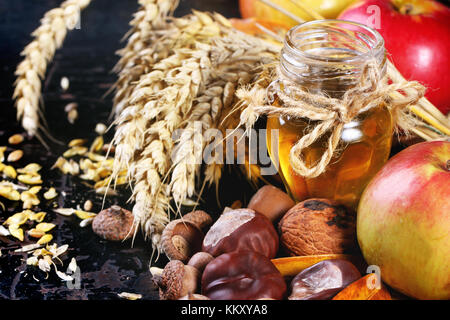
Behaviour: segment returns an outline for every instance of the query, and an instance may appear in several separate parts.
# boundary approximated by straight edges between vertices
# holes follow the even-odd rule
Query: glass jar
[[[364,189],[371,179],[387,161],[390,153],[393,130],[393,121],[390,111],[384,103],[359,114],[352,122],[345,123],[337,151],[324,172],[315,178],[306,178],[298,175],[290,165],[289,156],[291,148],[303,135],[305,131],[314,126],[315,122],[307,119],[294,119],[287,116],[269,116],[267,120],[267,140],[269,153],[273,161],[279,165],[278,171],[290,195],[297,201],[315,197],[332,199],[351,208],[355,209]],[[333,98],[342,98],[346,91],[356,86],[360,82],[363,68],[369,60],[375,59],[380,75],[384,76],[386,72],[386,56],[383,39],[378,32],[361,24],[338,20],[316,20],[296,26],[287,33],[281,55],[279,69],[283,76],[313,93],[323,93]],[[329,132],[303,151],[303,159],[307,166],[312,166],[319,160],[325,151],[326,145],[331,133]],[[281,106],[282,103],[275,93],[271,102],[275,106]],[[278,130],[278,141],[271,141],[273,128]],[[278,90],[284,90],[281,83]]]

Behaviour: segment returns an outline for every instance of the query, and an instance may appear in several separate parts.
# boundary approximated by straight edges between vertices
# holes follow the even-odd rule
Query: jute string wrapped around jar
[[[383,103],[388,107],[398,126],[406,132],[415,125],[414,119],[409,115],[406,107],[415,103],[424,96],[425,88],[419,83],[415,81],[388,84],[387,77],[380,77],[376,61],[371,60],[364,65],[358,85],[346,91],[341,99],[332,98],[322,93],[312,93],[285,77],[278,67],[267,70],[265,74],[274,79],[268,88],[257,84],[252,88],[242,88],[238,90],[237,95],[241,100],[241,104],[244,108],[241,113],[241,124],[249,130],[261,115],[269,115],[288,116],[294,119],[304,119],[316,122],[310,128],[295,144],[290,151],[290,163],[294,171],[301,176],[308,178],[315,178],[324,172],[334,155],[336,155],[344,125],[352,121],[360,114]],[[311,166],[307,166],[301,152],[327,133],[331,132],[326,145],[326,149],[319,160]],[[282,107],[274,106],[270,104],[274,94],[281,101]],[[394,92],[402,93],[401,98],[395,99],[391,97]]]

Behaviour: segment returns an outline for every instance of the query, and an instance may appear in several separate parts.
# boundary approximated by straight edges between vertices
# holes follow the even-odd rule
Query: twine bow
[[[237,95],[245,107],[241,113],[241,125],[245,125],[247,129],[251,128],[260,115],[270,115],[287,116],[297,119],[303,118],[317,123],[297,141],[290,151],[290,163],[294,171],[303,177],[312,178],[316,177],[323,173],[333,157],[339,144],[344,126],[360,114],[383,103],[387,105],[397,122],[403,122],[402,128],[412,125],[405,114],[404,110],[408,105],[416,103],[425,94],[425,89],[420,83],[413,81],[388,84],[387,77],[381,78],[376,62],[372,59],[363,68],[360,81],[357,86],[346,91],[341,99],[332,98],[321,93],[315,94],[309,92],[283,75],[278,68],[276,72],[276,82],[283,85],[283,89],[279,88],[274,92],[281,101],[282,107],[277,107],[269,104],[267,92],[262,86],[257,85],[250,89],[242,88],[238,90]],[[326,145],[326,149],[319,160],[311,166],[307,166],[303,159],[302,152],[330,130],[331,132]],[[392,93],[397,92],[403,93],[400,98],[392,98]],[[273,86],[269,86],[268,90],[272,90]]]

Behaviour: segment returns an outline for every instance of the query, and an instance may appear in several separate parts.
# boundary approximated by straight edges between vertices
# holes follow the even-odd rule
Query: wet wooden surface
[[[17,147],[25,151],[24,159],[13,165],[18,168],[32,162],[40,163],[44,167],[42,174],[45,188],[54,186],[60,195],[54,202],[42,203],[35,209],[49,212],[45,220],[58,225],[52,232],[57,245],[69,244],[70,250],[64,257],[61,271],[66,271],[71,258],[75,257],[81,271],[80,289],[71,289],[51,271],[48,276],[36,267],[27,266],[25,262],[27,255],[14,253],[15,249],[35,241],[26,237],[24,242],[20,243],[11,237],[0,237],[0,299],[117,299],[117,292],[134,292],[143,294],[144,299],[157,299],[157,293],[151,283],[148,268],[152,251],[150,245],[139,234],[135,242],[115,243],[103,241],[92,232],[91,228],[80,228],[78,217],[63,217],[49,211],[53,206],[72,207],[83,204],[86,199],[94,200],[94,211],[100,210],[102,198],[80,183],[80,179],[62,175],[56,170],[48,170],[66,147],[45,140],[52,146],[49,152],[35,139],[27,138],[24,143]],[[69,33],[62,49],[57,51],[54,61],[49,67],[43,87],[45,108],[44,112],[51,135],[65,143],[74,138],[95,138],[94,127],[99,122],[106,123],[112,106],[112,95],[102,98],[117,78],[110,71],[118,59],[114,52],[125,45],[119,41],[129,29],[128,24],[138,7],[136,0],[94,0],[82,14],[81,29]],[[6,0],[0,2],[0,69],[2,73],[0,89],[0,146],[8,145],[8,152],[13,148],[6,143],[9,136],[23,131],[15,119],[15,109],[11,100],[14,78],[14,70],[20,59],[19,53],[31,39],[30,34],[38,25],[40,19],[46,11],[59,5],[62,1],[50,0]],[[238,17],[237,0],[184,0],[175,15],[185,15],[192,8],[219,12],[229,17]],[[228,174],[220,186],[221,204],[228,205],[235,199],[247,200],[253,189],[244,181],[236,181],[232,174]],[[73,126],[68,122],[64,110],[65,105],[72,102],[79,103],[79,118]],[[215,189],[206,191],[204,207],[214,215],[220,211],[216,201]],[[120,196],[108,198],[105,206],[119,204],[129,209],[133,206],[126,202],[130,194],[128,190],[123,190]],[[0,211],[0,224],[11,214],[22,210],[12,202],[4,201],[8,208],[6,212]],[[69,89],[64,93],[60,86],[61,77],[67,77],[71,83]],[[163,256],[156,264],[162,267],[166,262]],[[242,188],[236,188],[236,183],[240,184]]]

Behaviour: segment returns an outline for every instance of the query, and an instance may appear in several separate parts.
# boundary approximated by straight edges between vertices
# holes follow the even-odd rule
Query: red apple
[[[450,111],[450,8],[433,0],[362,0],[352,5],[340,14],[339,19],[350,20],[371,26],[377,29],[385,40],[385,46],[393,63],[406,79],[419,81],[428,88],[426,96],[431,102],[445,114]]]
[[[450,141],[435,141],[420,143],[409,147],[392,158],[373,179],[365,190],[359,203],[357,221],[357,237],[364,257],[369,265],[378,265],[381,270],[381,277],[388,285],[409,296],[421,299],[450,299]]]

